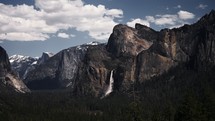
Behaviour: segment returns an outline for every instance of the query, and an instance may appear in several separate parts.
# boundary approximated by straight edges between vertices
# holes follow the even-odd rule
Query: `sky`
[[[139,23],[150,27],[155,30],[159,31],[165,28],[176,28],[186,24],[191,24],[196,22],[204,15],[208,13],[213,9],[215,9],[215,0],[0,0],[0,46],[6,49],[9,56],[17,54],[35,57],[40,57],[43,52],[51,52],[56,53],[63,49],[94,41],[103,42],[101,43],[107,42],[114,26],[118,24],[125,24],[134,28],[135,23]]]

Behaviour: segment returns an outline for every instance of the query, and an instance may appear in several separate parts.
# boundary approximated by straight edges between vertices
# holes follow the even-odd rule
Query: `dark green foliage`
[[[215,121],[215,70],[213,69],[201,72],[187,69],[183,66],[179,66],[170,70],[169,72],[146,81],[143,83],[135,82],[130,90],[130,91],[124,93],[120,92],[115,92],[103,99],[96,98],[88,96],[75,96],[72,92],[64,90],[34,92],[27,94],[20,94],[12,92],[2,84],[0,86],[0,121]]]
[[[202,121],[206,120],[205,116],[203,112],[203,108],[201,104],[196,97],[192,94],[188,93],[185,97],[182,103],[178,108],[176,115],[176,121]]]
[[[60,91],[54,92],[34,92],[30,94],[18,94],[14,93],[9,95],[1,95],[0,102],[0,121],[39,121],[95,121],[110,121],[113,117],[116,121],[122,119],[123,113],[126,114],[124,109],[128,106],[129,102],[128,98],[123,96],[118,97],[117,95],[113,96],[103,99],[94,98],[90,97],[76,97],[72,96],[70,92]],[[6,103],[2,103],[2,97]]]
[[[143,112],[144,108],[142,107],[140,102],[131,102],[128,106],[127,111],[125,116],[125,118],[126,116],[125,121],[143,121],[144,117],[143,116]]]

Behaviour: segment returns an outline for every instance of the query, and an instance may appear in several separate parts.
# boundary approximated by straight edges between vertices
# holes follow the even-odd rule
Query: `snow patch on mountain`
[[[102,43],[95,41],[94,41],[92,42],[86,43],[86,45],[98,45]]]
[[[17,62],[17,63],[25,61],[30,61],[28,60],[32,58],[28,56],[18,55],[12,55],[14,56],[10,56],[9,59],[10,63]]]
[[[12,69],[16,71],[21,79],[25,79],[29,71],[31,71],[35,69],[36,67],[37,66],[43,63],[55,54],[51,53],[52,52],[44,52],[40,58],[38,57],[33,57],[21,55],[13,55],[9,57],[9,60],[11,64]]]

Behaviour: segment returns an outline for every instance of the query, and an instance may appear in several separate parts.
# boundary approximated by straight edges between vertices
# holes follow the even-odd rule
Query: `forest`
[[[115,91],[108,96],[102,99],[85,95],[80,96],[74,94],[68,90],[36,91],[32,91],[31,93],[23,94],[13,92],[4,85],[0,85],[0,121],[215,121],[215,67],[202,71],[190,69],[183,66],[178,66],[171,69],[167,72],[161,75],[152,78],[141,83],[137,82],[133,83],[130,90],[124,92]]]

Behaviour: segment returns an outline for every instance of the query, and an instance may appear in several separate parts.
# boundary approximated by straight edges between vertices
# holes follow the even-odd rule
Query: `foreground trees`
[[[151,79],[142,83],[135,82],[133,88],[128,92],[114,92],[106,98],[102,99],[86,96],[74,96],[72,92],[63,90],[50,91],[34,92],[27,94],[20,94],[12,92],[0,84],[0,121],[73,121],[215,121],[215,71],[211,70],[203,72],[199,72],[178,67],[165,74]]]

